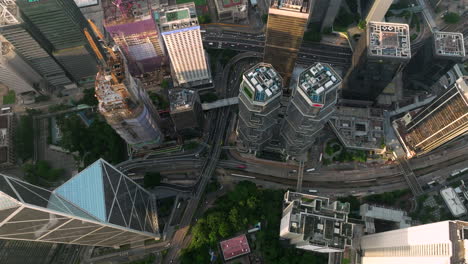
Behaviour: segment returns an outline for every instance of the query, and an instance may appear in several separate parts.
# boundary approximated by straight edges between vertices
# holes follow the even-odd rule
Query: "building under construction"
[[[148,72],[152,72],[163,65],[167,63],[167,60],[163,45],[163,41],[158,28],[151,14],[151,9],[153,1],[127,0],[119,0],[115,1],[107,0],[103,0],[104,18],[105,16],[104,26],[107,31],[126,56],[130,73],[135,76]]]
[[[95,86],[96,92],[96,96],[99,102],[99,112],[103,115],[110,126],[130,145],[136,149],[146,149],[159,146],[163,139],[163,136],[158,126],[159,117],[156,110],[152,104],[148,95],[141,85],[140,81],[132,77],[128,71],[125,59],[122,57],[117,47],[112,50],[109,50],[110,54],[106,69],[101,69],[97,74]]]
[[[466,134],[468,131],[468,84],[467,86],[468,77],[464,76],[456,81],[451,87],[429,104],[419,111],[410,112],[400,119],[395,121],[393,125],[396,130],[408,156],[409,157],[426,153],[459,136]]]

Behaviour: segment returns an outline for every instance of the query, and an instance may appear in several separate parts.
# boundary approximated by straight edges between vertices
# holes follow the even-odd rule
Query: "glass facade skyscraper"
[[[45,242],[114,247],[138,241],[159,238],[158,222],[155,197],[105,161],[100,159],[60,186],[52,192],[17,179],[0,174],[0,239],[25,240]]]

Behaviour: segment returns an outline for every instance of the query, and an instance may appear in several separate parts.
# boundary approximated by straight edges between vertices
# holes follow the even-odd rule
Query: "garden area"
[[[261,222],[262,229],[255,234],[256,239],[253,241],[249,241],[252,252],[259,254],[263,258],[263,263],[282,264],[323,264],[327,263],[327,255],[300,250],[287,246],[282,246],[279,237],[279,228],[281,219],[283,192],[278,190],[260,189],[252,182],[242,181],[231,191],[217,200],[214,207],[206,211],[204,215],[200,218],[192,229],[192,239],[188,248],[182,250],[181,263],[185,264],[198,263],[210,263],[210,250],[218,252],[218,243],[222,240],[244,233],[256,223]],[[214,263],[223,263],[222,256],[218,254],[218,257]]]
[[[322,160],[323,165],[328,165],[334,162],[350,162],[354,161],[359,162],[367,162],[368,152],[361,150],[347,150],[337,139],[333,139],[326,142],[324,157]]]
[[[3,96],[3,105],[12,104],[14,104],[16,101],[16,96],[15,91],[11,90],[9,90],[7,94]]]
[[[36,164],[32,164],[28,163],[23,165],[23,170],[25,174],[25,180],[32,184],[41,186],[48,187],[50,183],[58,181],[65,171],[61,168],[52,168],[48,162],[44,161],[37,161]]]
[[[27,114],[19,116],[19,120],[14,132],[14,136],[13,140],[15,145],[15,150],[17,158],[21,159],[23,163],[29,159],[33,158],[34,152],[34,134],[39,132],[33,128],[33,116],[41,113],[37,110],[27,110]]]
[[[158,110],[162,110],[169,109],[169,105],[170,105],[167,99],[166,99],[162,96],[154,92],[149,92],[148,95],[152,102]]]
[[[86,167],[98,159],[102,158],[112,164],[115,164],[121,162],[126,159],[126,144],[116,132],[113,128],[108,125],[105,120],[103,120],[95,113],[94,120],[89,127],[86,126],[78,115],[64,115],[57,117],[57,123],[62,133],[62,137],[60,141],[60,146],[65,149],[71,152],[78,152],[78,159],[83,162],[85,168]]]

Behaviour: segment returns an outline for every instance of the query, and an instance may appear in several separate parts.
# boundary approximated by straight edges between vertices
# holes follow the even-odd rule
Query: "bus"
[[[316,190],[315,190],[312,189],[307,192],[311,193],[318,193],[318,191]]]
[[[309,168],[311,169],[307,169],[306,172],[311,172],[315,171],[315,168]]]

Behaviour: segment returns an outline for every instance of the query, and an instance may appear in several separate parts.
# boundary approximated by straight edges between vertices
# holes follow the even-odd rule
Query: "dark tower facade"
[[[75,81],[77,81],[83,78],[94,77],[97,72],[97,61],[84,33],[85,29],[89,32],[97,44],[97,40],[93,35],[92,30],[87,21],[73,0],[53,0],[43,1],[17,0],[16,2],[21,12],[25,18],[25,22],[36,29],[43,39],[51,45],[52,53],[58,62],[62,65]]]
[[[445,74],[457,63],[461,62],[465,57],[465,51],[463,35],[462,33],[445,32],[435,32],[432,36],[410,61],[403,71],[403,83],[405,89],[419,90],[422,89],[427,90]]]
[[[345,99],[370,101],[374,101],[378,96],[394,78],[397,73],[402,70],[403,67],[411,57],[409,30],[408,24],[385,23],[381,22],[369,22],[366,29],[366,37],[361,38],[353,54],[351,67],[344,78],[342,94]]]

